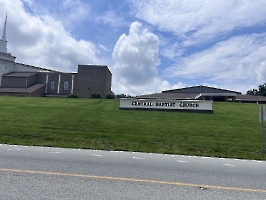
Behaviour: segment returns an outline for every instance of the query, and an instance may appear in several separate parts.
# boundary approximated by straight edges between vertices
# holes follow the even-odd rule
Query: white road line
[[[143,159],[145,158],[137,157],[131,157],[134,159]]]
[[[20,151],[20,149],[8,149],[6,150],[13,151]]]
[[[177,162],[184,163],[189,161],[180,160],[177,160]]]
[[[95,154],[89,154],[92,156],[99,157],[103,155]]]
[[[229,164],[222,164],[225,166],[232,166],[233,167],[237,165]]]

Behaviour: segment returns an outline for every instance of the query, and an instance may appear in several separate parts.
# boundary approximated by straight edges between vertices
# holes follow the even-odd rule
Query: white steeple
[[[3,34],[1,39],[0,40],[0,52],[5,53],[7,53],[7,48],[6,33],[6,29],[7,15],[6,16],[4,24]]]
[[[4,26],[2,38],[2,40],[6,40],[6,27],[7,17],[7,13],[6,16]]]

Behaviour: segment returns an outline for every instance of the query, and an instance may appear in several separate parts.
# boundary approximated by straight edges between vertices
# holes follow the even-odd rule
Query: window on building
[[[50,90],[54,90],[55,86],[55,82],[52,80],[51,79],[50,86]]]
[[[64,86],[63,84],[64,90],[68,90],[68,81],[64,81]]]

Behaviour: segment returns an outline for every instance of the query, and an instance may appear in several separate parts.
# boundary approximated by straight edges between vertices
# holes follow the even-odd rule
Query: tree
[[[266,83],[264,83],[264,84],[259,86],[258,89],[256,89],[248,90],[247,93],[249,95],[262,96],[266,96]]]
[[[256,89],[252,89],[247,91],[247,95],[254,95],[254,97],[257,93],[257,90]]]

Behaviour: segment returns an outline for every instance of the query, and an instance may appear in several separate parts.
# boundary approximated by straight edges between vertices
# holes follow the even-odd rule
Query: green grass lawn
[[[261,159],[261,125],[259,121],[259,105],[255,104],[228,103],[218,102],[213,103],[214,114],[153,111],[119,110],[119,100],[80,99],[64,98],[10,97],[6,96],[0,96],[0,143],[46,146],[95,149],[116,150],[179,154],[224,157],[252,159]]]

